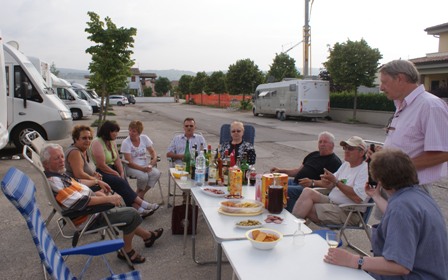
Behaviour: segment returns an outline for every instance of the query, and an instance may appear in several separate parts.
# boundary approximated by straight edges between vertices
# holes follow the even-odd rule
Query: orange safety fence
[[[211,95],[203,94],[187,94],[186,97],[186,101],[187,103],[192,99],[195,105],[211,106],[225,108],[229,107],[232,102],[233,101],[237,100],[238,101],[242,101],[243,99],[243,95],[231,95],[227,93],[222,93],[224,94],[209,94]],[[248,101],[252,99],[252,95],[245,95],[244,100]]]

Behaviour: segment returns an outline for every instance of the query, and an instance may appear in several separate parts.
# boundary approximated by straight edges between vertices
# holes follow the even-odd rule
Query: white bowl
[[[251,243],[254,248],[262,250],[269,250],[274,248],[283,237],[283,234],[275,230],[267,228],[260,228],[256,229],[252,229],[246,232],[246,236],[247,238]],[[273,241],[256,241],[253,237],[252,235],[253,231],[257,231],[256,230],[269,234],[274,234],[277,238],[277,240]]]
[[[252,214],[261,212],[263,208],[263,204],[260,202],[255,200],[245,199],[231,199],[223,201],[219,204],[221,205],[221,210],[228,213],[245,214]],[[250,207],[244,207],[244,205],[248,206],[252,206]]]

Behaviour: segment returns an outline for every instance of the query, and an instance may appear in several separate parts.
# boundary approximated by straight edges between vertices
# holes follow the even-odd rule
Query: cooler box
[[[268,192],[269,186],[271,186],[274,182],[274,175],[272,174],[263,174],[262,178],[261,191],[261,201],[264,205],[266,209],[268,206]],[[289,180],[289,178],[287,174],[281,173],[276,173],[280,175],[278,181],[281,186],[283,186],[283,204],[285,208],[287,204],[288,178]]]

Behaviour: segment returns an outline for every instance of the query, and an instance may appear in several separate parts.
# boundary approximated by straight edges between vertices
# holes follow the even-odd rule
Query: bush
[[[250,99],[248,100],[242,100],[240,103],[240,109],[243,110],[251,110],[252,108],[252,104]]]
[[[361,94],[358,93],[357,100],[357,109],[369,110],[382,111],[395,111],[395,107],[393,101],[387,99],[384,94],[373,93]],[[354,92],[340,92],[330,94],[330,106],[333,108],[340,108],[353,109],[354,105]]]

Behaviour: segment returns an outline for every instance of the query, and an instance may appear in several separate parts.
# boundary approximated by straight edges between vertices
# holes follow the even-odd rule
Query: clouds
[[[124,1],[112,0],[36,0],[30,1],[17,0],[4,2],[0,11],[0,26],[5,41],[14,40],[19,42],[22,50],[26,55],[37,56],[46,61],[54,62],[57,67],[87,69],[91,57],[85,51],[91,44],[84,30],[89,19],[87,12],[92,10],[103,19],[107,16],[119,27],[137,27],[133,58],[141,69],[176,69],[198,71],[225,70],[239,59],[251,59],[263,70],[267,71],[275,55],[302,40],[302,30],[304,23],[304,0],[251,1],[227,0],[173,0],[159,1],[137,0]],[[448,5],[444,1],[430,0],[417,4],[402,0],[391,1],[385,0],[370,1],[342,0],[315,0],[310,18],[312,51],[311,67],[319,67],[328,58],[327,44],[333,45],[339,42],[364,38],[371,47],[378,48],[384,57],[384,62],[401,57],[408,58],[423,56],[428,52],[437,52],[438,41],[424,32],[425,28],[446,22],[445,12]],[[302,66],[302,45],[288,52],[296,60],[298,68]]]

